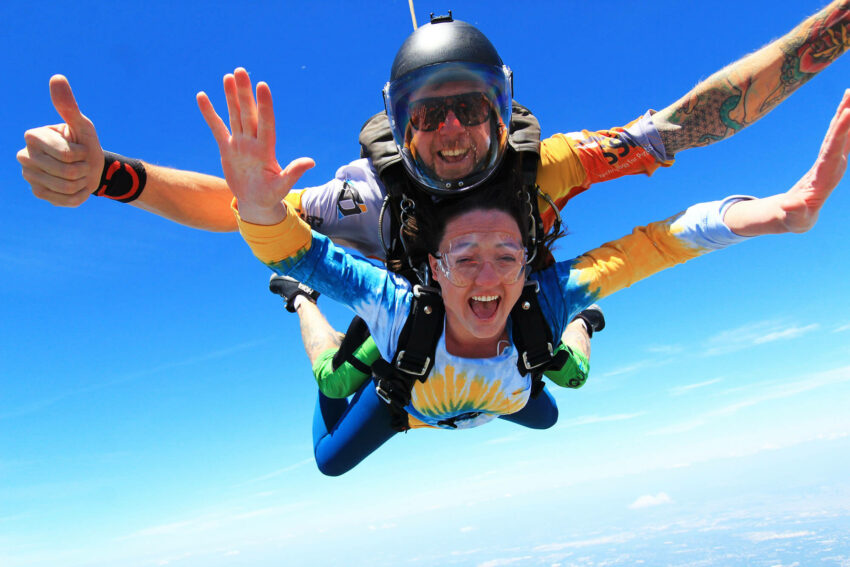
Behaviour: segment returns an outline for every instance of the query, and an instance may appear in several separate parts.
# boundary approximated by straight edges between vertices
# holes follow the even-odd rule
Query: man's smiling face
[[[440,179],[450,181],[461,179],[477,171],[486,161],[489,154],[491,142],[491,125],[489,104],[483,96],[478,100],[487,105],[486,110],[487,119],[478,124],[465,125],[471,112],[473,116],[481,109],[474,109],[459,118],[457,114],[465,114],[456,108],[446,108],[445,117],[433,130],[419,129],[413,128],[410,147],[416,157]],[[452,106],[458,99],[452,96],[469,94],[474,101],[477,94],[481,92],[482,86],[472,82],[465,81],[425,86],[411,96],[411,108],[415,108],[418,100],[446,98],[447,106]]]

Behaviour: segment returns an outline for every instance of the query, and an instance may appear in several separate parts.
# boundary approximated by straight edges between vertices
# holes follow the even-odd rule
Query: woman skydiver
[[[407,409],[412,427],[472,427],[521,410],[529,400],[530,378],[517,371],[517,351],[507,327],[508,315],[528,280],[537,283],[544,314],[553,336],[558,336],[573,316],[593,302],[675,264],[758,235],[805,232],[814,226],[821,207],[844,173],[850,144],[850,94],[847,90],[832,121],[814,166],[787,192],[760,199],[738,196],[693,206],[667,220],[636,229],[631,234],[578,257],[529,274],[525,250],[528,232],[524,226],[528,216],[522,202],[510,194],[485,191],[437,210],[439,214],[418,218],[434,281],[440,286],[445,310],[444,331],[435,354],[435,363],[425,382],[416,382]],[[198,97],[199,106],[219,146],[224,174],[232,191],[241,232],[257,257],[277,273],[290,275],[353,309],[368,325],[383,357],[390,361],[395,354],[398,338],[410,311],[413,291],[409,282],[342,251],[324,237],[312,232],[282,200],[300,175],[314,163],[301,157],[282,169],[274,156],[275,135],[271,93],[266,83],[258,83],[256,106],[239,105],[251,92],[227,93],[233,135],[202,92]],[[314,425],[315,456],[320,469],[324,474],[337,475],[346,472],[396,432],[373,389],[367,383],[344,409],[319,407]],[[259,117],[257,132],[246,132],[237,127],[247,112]]]

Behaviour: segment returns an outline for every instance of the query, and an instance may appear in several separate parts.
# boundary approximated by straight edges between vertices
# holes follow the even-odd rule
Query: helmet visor
[[[505,151],[511,114],[511,73],[509,68],[461,62],[450,62],[418,69],[386,85],[384,89],[385,104],[394,138],[406,168],[412,177],[431,193],[443,195],[471,189],[487,179],[498,166]]]

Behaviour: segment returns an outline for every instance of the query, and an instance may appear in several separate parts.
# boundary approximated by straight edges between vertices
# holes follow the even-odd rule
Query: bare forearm
[[[579,319],[574,319],[566,328],[562,334],[561,341],[564,345],[569,347],[574,351],[580,352],[584,357],[589,359],[591,352],[590,339],[587,330],[583,321]]]
[[[315,304],[310,301],[302,301],[297,309],[297,313],[299,317],[302,338],[305,350],[311,363],[314,364],[320,355],[328,350],[339,348],[343,335],[332,328]]]
[[[729,137],[763,117],[802,85],[844,53],[850,44],[850,0],[835,0],[820,12],[804,21],[783,37],[712,75],[675,103],[656,114],[653,119],[658,128],[668,153],[672,155],[684,149],[708,145]]]
[[[172,169],[145,163],[147,182],[144,190],[138,199],[132,202],[133,205],[168,219],[191,227],[210,231],[225,232],[237,230],[236,221],[230,209],[232,195],[224,179],[196,172]]]
[[[756,236],[785,233],[790,231],[785,224],[786,214],[781,205],[784,194],[753,200],[740,201],[729,207],[723,219],[725,224],[735,233],[742,236]]]

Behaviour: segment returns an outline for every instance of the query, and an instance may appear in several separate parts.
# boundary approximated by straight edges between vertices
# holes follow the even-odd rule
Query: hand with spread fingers
[[[240,215],[243,220],[254,224],[269,225],[277,224],[286,217],[286,210],[281,201],[305,171],[315,164],[311,158],[299,158],[291,162],[284,170],[275,157],[275,121],[271,93],[268,85],[264,81],[257,84],[255,100],[250,79],[245,69],[239,68],[232,74],[225,75],[223,82],[228,109],[230,126],[229,130],[215,110],[207,95],[203,91],[197,94],[198,105],[219,147],[224,175],[231,190],[238,202]]]
[[[814,226],[824,203],[841,180],[847,168],[848,153],[850,153],[850,88],[845,93],[830,124],[814,164],[788,191],[762,199],[739,202],[728,209],[723,221],[736,233],[743,236],[806,232]]]
[[[848,152],[850,152],[850,88],[845,93],[828,129],[816,160],[811,169],[787,192],[782,197],[780,205],[784,213],[784,224],[788,231],[797,233],[804,232],[813,227],[817,220],[819,212],[826,200],[842,178],[847,168]]]
[[[49,84],[52,103],[60,116],[66,122],[27,130],[24,135],[26,146],[17,153],[17,158],[22,166],[22,175],[29,183],[35,196],[57,206],[78,207],[98,188],[104,165],[104,155],[93,123],[81,113],[67,79],[61,75],[53,75]]]

